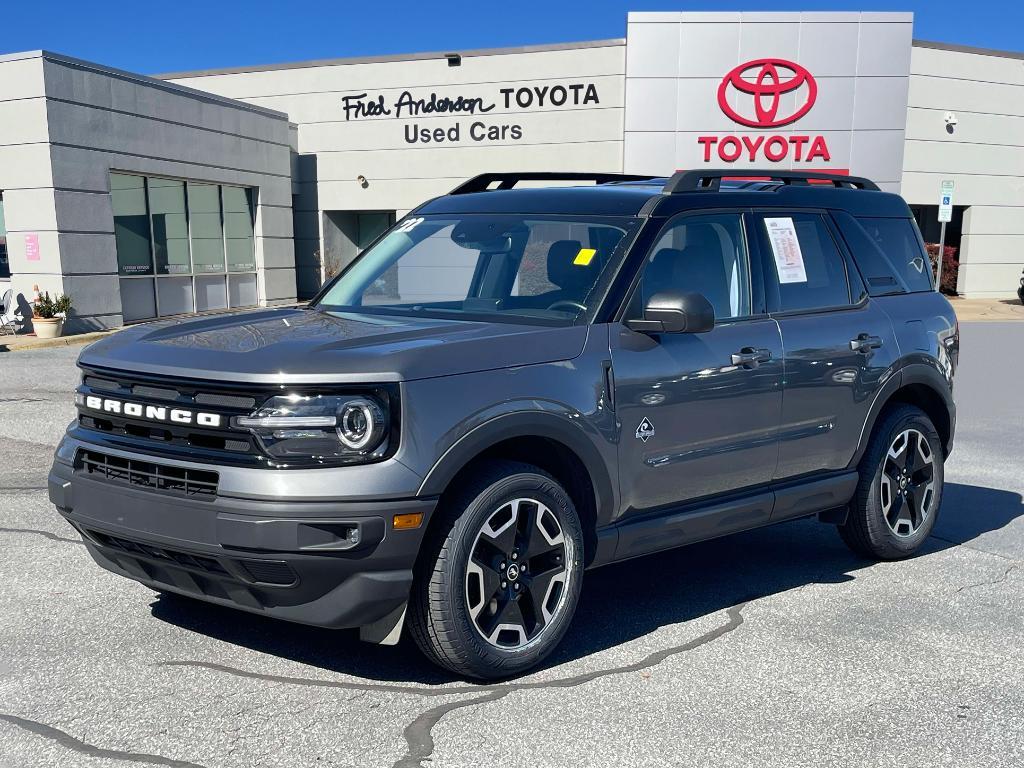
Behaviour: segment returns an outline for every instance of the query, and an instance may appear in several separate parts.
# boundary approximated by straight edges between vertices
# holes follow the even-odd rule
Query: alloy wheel
[[[533,498],[518,498],[503,504],[489,515],[475,538],[466,571],[465,587],[466,601],[471,621],[479,634],[490,644],[506,650],[520,649],[535,642],[553,622],[564,605],[572,575],[569,567],[574,557],[572,539],[565,536],[556,515],[543,503]]]
[[[880,489],[882,511],[888,527],[898,537],[909,537],[916,533],[932,513],[935,494],[935,461],[933,452],[927,438],[917,429],[906,429],[899,433],[891,443],[883,464]]]

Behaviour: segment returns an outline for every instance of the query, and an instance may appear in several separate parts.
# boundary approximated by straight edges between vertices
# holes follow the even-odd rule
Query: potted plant
[[[71,298],[65,294],[57,295],[52,299],[47,292],[37,297],[33,304],[33,327],[38,338],[56,338],[62,334],[63,324],[71,307]]]

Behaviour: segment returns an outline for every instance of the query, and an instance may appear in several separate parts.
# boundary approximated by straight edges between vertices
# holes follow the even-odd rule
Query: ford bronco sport
[[[908,557],[930,535],[939,510],[955,421],[952,387],[959,332],[950,304],[935,289],[920,236],[905,202],[863,178],[797,172],[699,170],[658,178],[600,174],[487,174],[411,211],[304,306],[166,321],[128,328],[82,351],[76,418],[56,451],[49,496],[101,566],[151,587],[290,621],[359,630],[369,642],[395,643],[405,625],[429,659],[457,673],[486,679],[514,675],[535,666],[558,644],[573,617],[586,569],[758,526],[816,515],[865,558]],[[541,187],[559,179],[578,186]]]

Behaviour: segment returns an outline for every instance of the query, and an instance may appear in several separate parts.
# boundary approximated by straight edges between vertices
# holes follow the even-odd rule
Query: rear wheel
[[[418,645],[431,660],[458,674],[482,678],[499,678],[521,673],[543,660],[561,640],[575,612],[581,585],[583,547],[580,521],[570,497],[554,478],[534,466],[504,461],[490,464],[445,504],[444,516],[427,542],[419,564],[410,605],[410,629]]]
[[[860,482],[851,504],[847,522],[839,528],[840,535],[850,548],[862,556],[883,559],[899,559],[913,554],[929,536],[935,525],[941,502],[944,475],[943,452],[940,438],[928,416],[915,406],[901,405],[887,411],[877,426],[860,465]]]

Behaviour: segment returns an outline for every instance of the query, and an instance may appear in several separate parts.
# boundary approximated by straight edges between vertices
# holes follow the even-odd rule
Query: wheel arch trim
[[[426,474],[418,491],[417,496],[440,496],[458,473],[474,459],[493,446],[511,439],[529,437],[546,438],[562,445],[576,455],[588,472],[595,495],[595,508],[598,527],[607,524],[614,512],[616,502],[615,489],[604,459],[590,437],[578,426],[571,423],[566,417],[547,412],[534,411],[508,413],[497,416],[477,426],[450,446]]]
[[[879,416],[897,392],[909,386],[917,384],[925,386],[939,397],[947,410],[949,421],[949,433],[943,447],[947,456],[951,452],[955,423],[955,405],[945,378],[935,367],[922,363],[908,363],[893,374],[876,394],[861,430],[858,447],[849,465],[856,468],[866,450],[868,436],[872,433]]]

